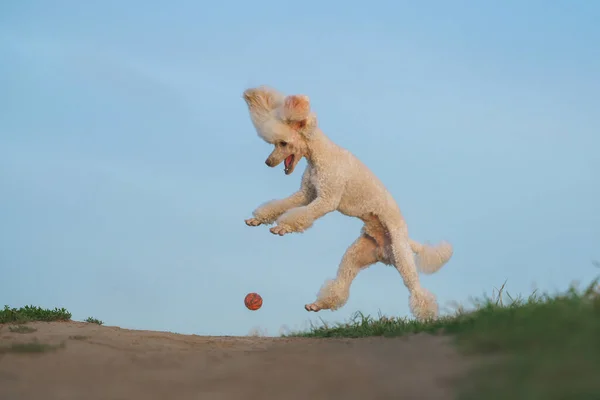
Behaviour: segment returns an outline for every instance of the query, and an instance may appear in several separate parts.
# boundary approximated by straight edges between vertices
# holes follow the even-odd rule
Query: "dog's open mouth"
[[[291,173],[294,160],[295,157],[293,153],[284,160],[284,171],[286,175],[290,173]]]

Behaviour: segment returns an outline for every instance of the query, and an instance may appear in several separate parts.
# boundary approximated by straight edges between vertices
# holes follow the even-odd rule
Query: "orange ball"
[[[257,310],[262,307],[263,302],[262,298],[259,294],[255,293],[251,293],[247,294],[244,300],[244,304],[248,309],[253,311]]]

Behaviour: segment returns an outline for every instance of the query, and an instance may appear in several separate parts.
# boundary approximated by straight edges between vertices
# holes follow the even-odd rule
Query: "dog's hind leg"
[[[438,306],[434,295],[421,286],[413,253],[410,245],[406,223],[400,219],[397,223],[385,221],[386,232],[390,240],[390,245],[386,249],[387,257],[399,272],[403,279],[405,285],[408,289],[410,293],[409,303],[412,314],[419,320],[424,320],[436,318],[438,314]]]
[[[335,310],[343,306],[347,301],[351,284],[354,279],[361,270],[379,261],[382,256],[382,250],[371,236],[363,233],[347,250],[343,257],[338,269],[336,278],[333,280],[328,280],[320,290],[315,302],[304,307],[308,311],[319,311],[323,309],[328,309]]]

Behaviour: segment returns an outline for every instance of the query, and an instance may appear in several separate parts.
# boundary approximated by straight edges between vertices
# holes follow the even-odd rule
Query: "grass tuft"
[[[0,324],[9,323],[23,323],[35,321],[70,321],[72,314],[63,308],[56,308],[52,310],[34,306],[27,306],[19,308],[11,308],[7,305],[5,305],[3,310],[0,310]]]
[[[351,337],[383,336],[391,337],[423,332],[434,334],[448,334],[454,337],[460,350],[466,353],[502,357],[490,357],[494,361],[481,366],[469,376],[461,388],[461,400],[542,399],[600,399],[600,293],[599,280],[595,280],[582,291],[573,286],[565,292],[553,295],[534,293],[527,298],[511,296],[502,285],[492,296],[475,301],[475,310],[467,312],[459,308],[455,314],[431,321],[419,322],[411,319],[380,316],[376,318],[357,313],[346,323],[313,325],[308,332],[297,332],[286,336],[319,337]]]
[[[104,322],[98,319],[92,317],[88,317],[85,321],[85,322],[101,325],[105,324],[104,323]]]

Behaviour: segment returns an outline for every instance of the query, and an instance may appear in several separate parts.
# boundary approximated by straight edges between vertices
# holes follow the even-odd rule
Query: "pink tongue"
[[[290,166],[292,162],[293,155],[288,156],[285,160],[285,166],[286,168]]]

